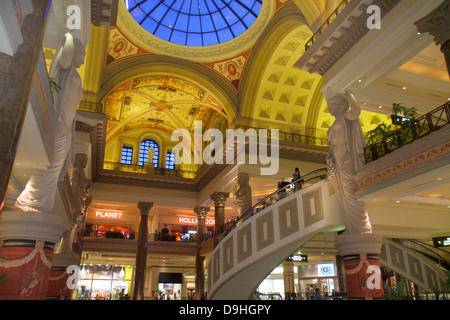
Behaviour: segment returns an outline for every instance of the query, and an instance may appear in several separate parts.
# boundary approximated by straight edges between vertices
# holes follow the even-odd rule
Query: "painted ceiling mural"
[[[108,117],[107,140],[127,130],[141,128],[149,128],[158,129],[169,133],[182,128],[193,132],[194,121],[201,121],[205,130],[215,112],[221,113],[224,108],[212,95],[196,85],[186,80],[170,76],[155,75],[133,79],[123,83],[114,89],[107,97],[104,102],[103,111]]]

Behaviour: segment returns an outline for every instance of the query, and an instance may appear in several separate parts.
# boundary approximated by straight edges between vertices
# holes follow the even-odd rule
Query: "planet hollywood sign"
[[[187,217],[179,217],[178,222],[184,224],[197,225],[197,218]],[[206,218],[205,221],[205,225],[214,226],[215,224],[215,219],[213,218]]]
[[[100,211],[96,211],[95,216],[99,218],[103,218],[116,219],[121,219],[123,214],[122,212],[118,212]]]

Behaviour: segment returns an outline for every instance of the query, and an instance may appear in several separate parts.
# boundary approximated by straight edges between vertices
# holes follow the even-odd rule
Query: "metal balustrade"
[[[271,194],[267,196],[262,199],[251,208],[245,212],[239,217],[235,219],[227,221],[224,226],[224,231],[222,239],[223,239],[235,228],[254,215],[278,201],[300,189],[295,185],[299,185],[303,188],[314,183],[327,178],[327,168],[322,168],[311,172],[279,189]]]
[[[376,160],[383,156],[392,152],[397,149],[433,132],[438,130],[450,122],[450,102],[448,102],[443,105],[424,115],[415,120],[403,125],[392,133],[370,145],[365,148],[365,157],[366,163]]]
[[[305,45],[305,51],[307,51],[314,43],[317,39],[331,23],[335,20],[338,15],[346,6],[350,1],[351,0],[345,0],[340,3],[332,13],[319,28],[313,35]]]

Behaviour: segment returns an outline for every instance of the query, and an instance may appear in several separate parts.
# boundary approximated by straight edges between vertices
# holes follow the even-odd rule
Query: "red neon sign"
[[[106,212],[100,211],[96,211],[96,217],[105,218],[117,219],[121,219],[123,214],[124,213],[118,212],[112,212],[104,211]]]
[[[179,223],[188,224],[197,225],[197,218],[185,217],[180,217],[179,219]],[[215,224],[215,219],[210,218],[206,218],[205,221],[205,225],[210,225],[214,226]]]

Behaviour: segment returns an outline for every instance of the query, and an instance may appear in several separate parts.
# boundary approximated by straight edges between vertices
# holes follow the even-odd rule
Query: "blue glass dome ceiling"
[[[180,45],[191,46],[211,46],[226,42],[237,37],[246,31],[256,20],[260,12],[262,4],[262,0],[124,0],[129,12],[132,16],[143,28],[161,39]]]

